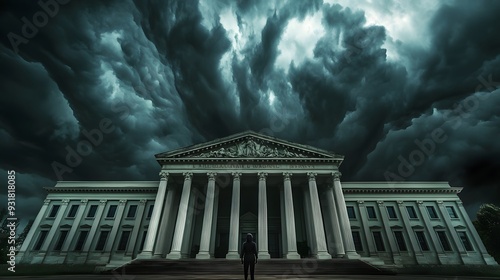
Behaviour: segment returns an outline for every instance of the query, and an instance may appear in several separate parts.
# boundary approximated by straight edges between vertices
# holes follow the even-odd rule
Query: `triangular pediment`
[[[254,214],[250,212],[247,212],[240,217],[240,221],[257,221],[258,217]]]
[[[331,159],[342,160],[343,156],[337,155],[331,152],[313,147],[291,142],[261,134],[252,131],[248,131],[227,137],[187,147],[155,155],[158,160],[164,160],[180,158],[195,159],[210,159],[265,158],[304,159],[308,158],[321,159]]]

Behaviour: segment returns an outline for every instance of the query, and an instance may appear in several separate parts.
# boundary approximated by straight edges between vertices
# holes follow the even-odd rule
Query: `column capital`
[[[210,181],[214,181],[216,176],[217,176],[217,173],[215,172],[208,172],[207,174],[209,182]]]
[[[463,206],[463,202],[461,200],[457,200],[456,202],[459,207],[462,207]]]
[[[399,205],[403,205],[404,202],[400,200],[398,200],[397,203]]]
[[[259,179],[260,180],[266,180],[266,178],[268,174],[264,172],[260,172],[258,173]]]
[[[359,206],[364,206],[364,201],[362,200],[358,200],[357,202]]]
[[[163,170],[159,172],[159,176],[161,177],[161,180],[165,180],[168,179],[169,173],[167,171]]]
[[[62,202],[63,205],[67,205],[69,203],[69,199],[63,199]]]
[[[240,176],[243,174],[240,172],[232,172],[233,180],[240,180]]]
[[[332,172],[333,179],[339,181],[341,176],[342,176],[342,173],[339,171],[336,171]]]
[[[100,204],[103,205],[104,205],[108,202],[107,201],[106,199],[102,199],[101,201],[100,199]]]
[[[44,205],[48,205],[49,204],[51,200],[49,199],[45,199],[44,201]]]
[[[191,180],[193,175],[193,173],[191,172],[184,172],[183,174],[185,182],[187,180]]]
[[[380,207],[381,206],[384,204],[384,201],[380,200],[378,200],[377,203]]]
[[[86,205],[88,203],[88,199],[82,199],[80,202],[81,205]]]
[[[308,172],[307,175],[309,179],[309,181],[315,181],[315,177],[317,176],[317,173],[313,172]]]
[[[289,180],[288,181],[292,178],[290,178],[293,174],[289,172],[285,172],[283,173],[284,179],[285,181]]]
[[[125,205],[127,201],[128,200],[123,199],[119,201],[120,206],[121,205]]]
[[[424,202],[420,200],[416,202],[418,203],[416,204],[422,205],[423,203]]]
[[[443,201],[442,200],[438,200],[437,202],[436,200],[437,204],[442,205],[443,203]]]
[[[140,202],[141,205],[145,205],[147,202],[147,200],[145,199],[141,199]]]

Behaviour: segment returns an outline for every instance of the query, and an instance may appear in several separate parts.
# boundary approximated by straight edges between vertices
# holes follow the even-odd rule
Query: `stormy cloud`
[[[447,181],[453,186],[464,186],[461,197],[472,217],[482,202],[500,203],[500,109],[500,40],[498,33],[500,5],[499,1],[425,1],[402,3],[398,1],[212,1],[88,1],[43,0],[36,1],[3,1],[0,7],[0,150],[0,172],[6,179],[7,169],[18,173],[18,202],[34,206],[19,209],[20,216],[34,217],[45,194],[41,187],[52,187],[57,180],[157,180],[158,167],[154,154],[226,136],[249,129],[299,143],[317,146],[346,156],[341,168],[344,181]]]

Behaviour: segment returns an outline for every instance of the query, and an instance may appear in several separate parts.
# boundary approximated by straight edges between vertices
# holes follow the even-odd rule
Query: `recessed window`
[[[79,207],[79,205],[72,205],[68,213],[68,216],[66,217],[70,218],[74,218],[76,215],[77,211]]]
[[[100,251],[104,250],[104,247],[106,243],[109,233],[109,231],[101,231],[100,234],[98,241],[95,248],[96,251]]]
[[[59,238],[54,248],[55,251],[60,251],[63,245],[65,240],[66,240],[68,234],[68,230],[64,230],[62,231],[61,232]]]
[[[107,216],[105,217],[110,218],[116,217],[115,216],[117,208],[117,205],[110,205],[109,209],[108,210]]]
[[[368,218],[372,219],[376,219],[376,215],[375,208],[372,206],[368,206],[366,207],[368,214]]]
[[[452,251],[452,250],[445,232],[443,231],[438,231],[436,232],[437,234],[441,244],[444,251]]]
[[[392,206],[388,206],[386,207],[387,209],[388,215],[390,219],[397,219],[397,215],[394,207]]]
[[[373,237],[375,242],[377,252],[378,251],[385,251],[385,248],[381,233],[380,231],[374,231],[373,233]]]
[[[76,246],[75,247],[75,251],[81,251],[86,240],[89,232],[88,230],[84,230],[86,231],[81,231],[77,240]]]
[[[98,206],[99,205],[91,205],[87,214],[87,218],[93,218],[95,217]]]
[[[40,233],[39,237],[36,244],[35,243],[34,250],[40,250],[48,234],[48,230],[42,230]]]
[[[130,205],[130,206],[127,213],[127,218],[134,218],[136,214],[137,206],[138,205]]]
[[[413,206],[406,206],[407,211],[410,219],[417,219],[417,215],[415,210]]]
[[[473,248],[467,235],[466,232],[462,231],[458,231],[460,232],[457,232],[459,237],[461,240],[464,246],[466,251],[473,251]]]
[[[428,245],[423,231],[417,231],[416,233],[417,239],[421,248],[422,251],[429,251],[429,247]]]
[[[430,217],[430,218],[435,219],[439,218],[438,217],[437,213],[434,207],[432,206],[426,206],[428,213]]]
[[[53,205],[50,212],[48,217],[53,218],[56,216],[58,211],[60,207],[60,205]]]
[[[406,244],[405,239],[403,235],[403,232],[399,230],[395,230],[394,233],[394,237],[396,238],[396,242],[398,245],[399,251],[404,252],[408,251],[407,247],[406,249]]]
[[[119,242],[117,250],[119,251],[123,251],[126,250],[127,245],[129,240],[130,234],[132,232],[128,231],[123,231]]]
[[[352,231],[352,234],[355,247],[355,250],[359,252],[359,251],[363,251],[363,248],[361,240],[360,232],[358,231]]]
[[[153,211],[154,205],[150,205],[148,209],[147,217],[148,219],[151,218]]]
[[[446,208],[448,212],[450,217],[453,218],[458,218],[458,217],[453,206],[446,206]]]
[[[349,219],[356,219],[356,216],[355,211],[353,206],[347,206],[346,209],[347,207],[347,212]]]

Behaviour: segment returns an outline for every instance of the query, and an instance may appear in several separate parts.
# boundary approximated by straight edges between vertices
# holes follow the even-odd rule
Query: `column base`
[[[180,259],[182,258],[181,253],[180,251],[173,251],[168,254],[167,253],[166,259]]]
[[[270,254],[267,252],[259,252],[258,255],[258,259],[270,259]]]
[[[329,253],[325,251],[326,252],[318,252],[318,253],[313,255],[313,258],[318,259],[331,259],[332,257]]]
[[[198,252],[200,253],[196,254],[196,259],[210,259],[214,258],[208,253],[210,252]]]
[[[484,260],[487,265],[497,265],[497,266],[499,265],[496,261],[491,255],[488,254],[484,254],[482,255]]]
[[[238,252],[234,251],[229,251],[226,255],[226,259],[240,259],[240,254],[239,256]]]
[[[159,258],[162,256],[153,255],[153,252],[151,251],[142,251],[141,253],[137,255],[136,259],[148,259]]]
[[[350,252],[346,252],[343,257],[343,258],[348,259],[360,259],[361,257],[357,252],[351,251]]]
[[[285,258],[288,259],[301,259],[300,255],[295,251],[296,252],[290,252],[286,254]]]

